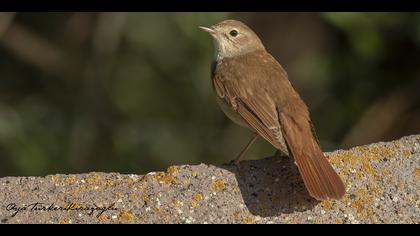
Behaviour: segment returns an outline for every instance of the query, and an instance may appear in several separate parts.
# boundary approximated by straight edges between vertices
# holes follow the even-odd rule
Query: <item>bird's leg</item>
[[[240,153],[239,153],[234,162],[235,165],[238,165],[242,160],[246,153],[250,147],[255,141],[257,139],[258,135],[259,134],[255,133],[251,140],[249,142]]]

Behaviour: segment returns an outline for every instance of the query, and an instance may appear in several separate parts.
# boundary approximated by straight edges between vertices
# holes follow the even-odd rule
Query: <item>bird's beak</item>
[[[213,36],[217,33],[216,32],[215,30],[211,28],[205,27],[200,26],[199,28],[200,28],[206,32],[207,32]]]

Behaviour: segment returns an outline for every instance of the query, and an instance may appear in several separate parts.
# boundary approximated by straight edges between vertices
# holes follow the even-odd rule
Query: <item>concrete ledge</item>
[[[280,159],[268,158],[263,160],[243,162],[239,168],[227,165],[219,167],[204,164],[193,166],[172,166],[165,172],[150,173],[146,175],[122,175],[115,173],[93,173],[73,175],[53,175],[45,177],[8,177],[0,179],[0,223],[420,223],[419,197],[420,187],[420,136],[409,136],[393,142],[373,144],[344,151],[340,150],[328,154],[333,165],[346,183],[348,192],[345,198],[340,201],[329,201],[319,202],[309,197],[305,189],[296,167],[288,158]]]

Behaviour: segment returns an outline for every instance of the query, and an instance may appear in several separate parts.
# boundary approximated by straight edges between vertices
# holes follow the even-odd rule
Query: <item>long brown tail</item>
[[[323,153],[312,132],[309,122],[306,120],[295,120],[283,114],[280,114],[280,120],[282,124],[283,134],[289,150],[289,153],[292,155],[296,162],[303,179],[306,187],[311,196],[319,200],[334,199],[339,199],[343,197],[345,193],[345,187],[341,179],[332,167]]]

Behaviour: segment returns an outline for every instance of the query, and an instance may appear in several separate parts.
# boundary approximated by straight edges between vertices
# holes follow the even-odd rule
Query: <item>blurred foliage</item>
[[[213,94],[209,74],[213,53],[212,39],[197,27],[211,25],[228,18],[240,19],[256,31],[270,52],[284,65],[292,82],[309,106],[322,146],[326,150],[391,139],[420,131],[420,14],[416,13],[15,13],[0,13],[0,175],[39,175],[96,171],[139,173],[165,169],[168,165],[206,163],[218,164],[232,160],[251,137],[251,132],[235,125],[225,117],[218,107]],[[275,150],[260,139],[246,157],[254,159],[272,155]]]

